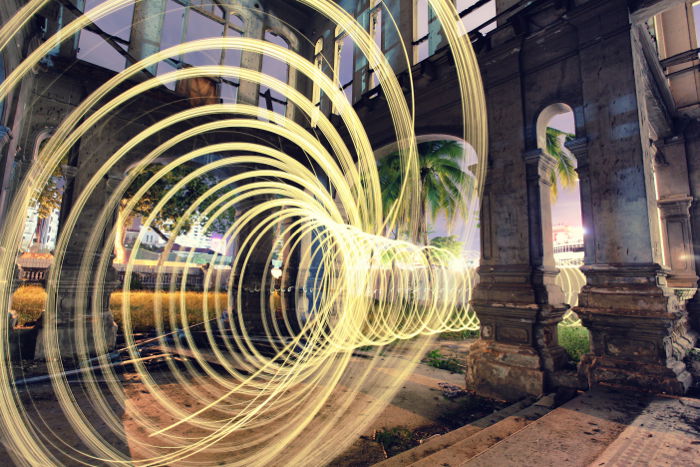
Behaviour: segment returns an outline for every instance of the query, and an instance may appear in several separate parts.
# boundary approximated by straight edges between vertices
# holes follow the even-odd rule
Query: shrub
[[[440,350],[436,349],[429,352],[426,356],[424,360],[428,365],[436,368],[441,369],[447,370],[456,373],[463,373],[463,368],[457,359],[450,357],[446,357],[441,354]]]
[[[45,310],[47,295],[45,290],[39,286],[22,286],[15,291],[12,300],[12,306],[19,327],[37,320]],[[133,332],[146,332],[154,330],[156,326],[155,307],[155,293],[151,291],[130,292],[130,309]],[[203,304],[204,294],[200,292],[185,292],[185,305],[187,312],[187,323],[192,325],[201,323],[204,319]],[[162,319],[165,329],[170,329],[170,309],[174,311],[177,327],[181,327],[180,308],[180,293],[161,292],[162,306]],[[123,318],[122,314],[123,292],[116,292],[111,295],[109,306],[119,327],[123,330]],[[227,309],[227,295],[223,293],[208,293],[208,305],[210,319],[215,316],[215,300],[221,309]]]
[[[32,286],[21,286],[13,293],[11,307],[14,310],[17,321],[16,326],[24,326],[29,323],[36,321],[44,311],[47,297],[45,290],[40,286]]]
[[[566,351],[570,359],[575,362],[579,362],[582,355],[589,352],[590,348],[590,335],[588,330],[582,326],[572,326],[568,327],[559,325],[558,330],[558,339],[559,343]]]
[[[135,332],[147,332],[156,329],[156,318],[155,309],[156,293],[149,291],[130,292],[130,304],[131,329]],[[166,330],[170,329],[171,314],[174,315],[175,327],[182,327],[182,319],[180,315],[180,304],[181,296],[179,292],[160,292],[161,309],[162,316],[160,320]],[[186,314],[188,326],[204,322],[203,302],[204,294],[200,292],[185,292],[185,301]],[[208,317],[212,320],[216,315],[216,300],[221,310],[225,310],[227,306],[227,293],[208,293],[207,297]],[[110,309],[119,328],[123,331],[123,318],[122,314],[123,298],[123,292],[116,292],[111,295],[110,304]]]

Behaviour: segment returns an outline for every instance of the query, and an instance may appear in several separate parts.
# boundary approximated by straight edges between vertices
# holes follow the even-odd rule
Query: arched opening
[[[259,106],[286,116],[287,106],[287,101],[285,96],[278,90],[273,89],[260,85]],[[262,60],[261,72],[266,75],[287,83],[289,79],[289,66],[285,63],[267,55],[263,55]],[[280,35],[272,31],[267,31],[264,36],[264,40],[285,48],[289,48],[289,44],[287,40]]]
[[[39,253],[50,253],[54,248],[56,243],[59,225],[59,218],[65,183],[65,177],[63,171],[63,164],[59,164],[41,191],[33,201],[28,210],[21,246],[21,250]],[[36,161],[41,150],[53,133],[53,130],[45,130],[38,135],[35,141],[33,160]]]
[[[567,148],[566,143],[573,140],[576,135],[576,124],[573,109],[564,103],[555,103],[543,109],[537,120],[537,146],[555,159],[555,165],[549,175],[551,186],[551,216],[553,251],[554,260],[559,272],[557,282],[564,292],[565,302],[573,308],[578,304],[578,295],[585,282],[585,277],[580,270],[584,259],[584,228],[582,216],[580,190],[578,176],[576,171],[577,163],[575,155]],[[572,360],[577,361],[583,353],[588,351],[588,331],[582,327],[577,315],[570,309],[565,315],[558,329],[559,342],[567,351]]]
[[[420,227],[416,238],[407,238],[407,233],[396,229],[387,229],[384,235],[403,240],[411,240],[419,244],[439,248],[446,251],[438,253],[450,258],[449,262],[438,266],[432,263],[431,267],[446,267],[450,290],[456,294],[456,309],[463,319],[461,333],[450,333],[449,339],[471,337],[479,328],[478,320],[470,304],[471,292],[479,279],[476,273],[481,255],[479,214],[480,204],[477,191],[477,170],[478,157],[472,146],[464,140],[450,135],[438,134],[427,134],[417,137],[417,144],[420,174],[420,196],[422,200]],[[399,154],[397,144],[393,143],[375,151],[382,190],[382,201],[385,213],[396,202],[403,179],[401,170],[396,170]],[[417,294],[414,298],[420,300],[429,300],[429,291],[426,295]],[[429,289],[440,290],[440,284],[430,284]]]

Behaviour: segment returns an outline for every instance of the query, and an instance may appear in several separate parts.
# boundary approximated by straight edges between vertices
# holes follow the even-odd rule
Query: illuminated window
[[[335,42],[334,71],[334,82],[342,89],[350,103],[353,103],[354,56],[354,40],[338,26],[336,29]],[[335,106],[332,112],[337,113]]]
[[[286,97],[279,91],[264,86],[260,86],[260,90],[259,103],[260,107],[266,108],[282,115],[286,115],[287,103]],[[277,79],[287,84],[289,77],[289,66],[284,62],[263,54],[261,72],[266,75]],[[288,42],[281,36],[271,31],[267,31],[264,36],[264,40],[288,49],[289,47]]]

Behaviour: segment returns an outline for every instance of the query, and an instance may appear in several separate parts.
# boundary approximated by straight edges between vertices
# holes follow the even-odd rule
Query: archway
[[[559,343],[568,351],[570,359],[576,361],[588,348],[588,333],[581,325],[580,319],[572,310],[578,303],[578,294],[586,282],[585,277],[580,270],[584,257],[584,231],[576,157],[565,145],[576,137],[576,123],[573,109],[565,103],[555,103],[543,109],[538,118],[536,127],[538,147],[555,159],[555,165],[550,175],[551,188],[551,217],[553,252],[554,260],[559,271],[557,282],[564,293],[565,302],[571,307],[564,316],[558,330]]]

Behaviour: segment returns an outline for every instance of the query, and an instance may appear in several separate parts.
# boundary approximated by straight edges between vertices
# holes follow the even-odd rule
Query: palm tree
[[[439,213],[444,212],[449,222],[453,221],[457,213],[467,214],[467,204],[464,200],[465,193],[469,190],[473,182],[473,177],[462,169],[460,162],[464,154],[464,148],[459,142],[451,140],[437,140],[418,144],[418,151],[421,191],[420,195],[421,219],[419,237],[424,244],[428,246],[428,232],[427,219],[429,214],[433,222]],[[403,180],[403,175],[400,152],[396,151],[379,161],[378,167],[381,186],[384,213],[387,214],[399,197]]]
[[[550,173],[552,200],[556,200],[558,192],[558,180],[560,179],[564,187],[572,186],[577,181],[577,175],[574,160],[568,150],[563,146],[563,142],[568,142],[574,139],[574,135],[549,127],[546,130],[546,146],[545,151],[556,159],[557,163]]]

